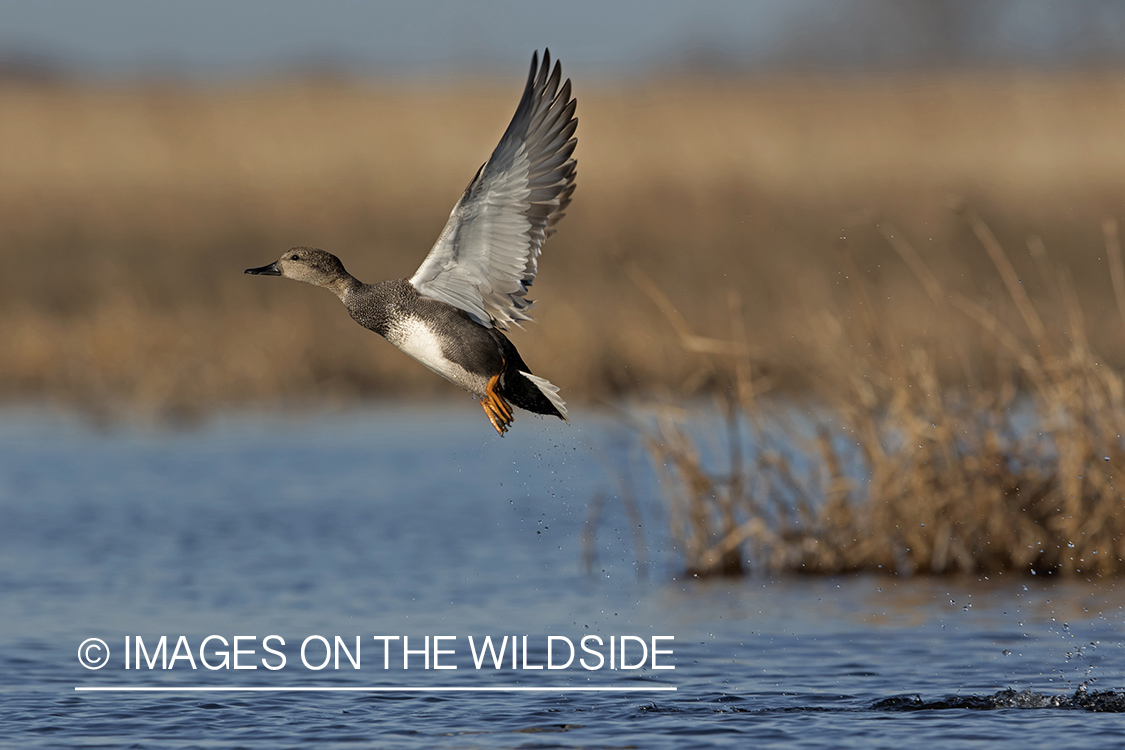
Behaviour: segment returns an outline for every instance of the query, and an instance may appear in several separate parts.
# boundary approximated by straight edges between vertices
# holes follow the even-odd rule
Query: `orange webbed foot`
[[[513,420],[513,414],[510,406],[496,389],[500,375],[491,377],[485,390],[485,395],[481,397],[481,405],[493,426],[501,437],[505,434]]]

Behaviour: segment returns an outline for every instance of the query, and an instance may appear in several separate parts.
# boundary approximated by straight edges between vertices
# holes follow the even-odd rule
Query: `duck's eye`
[[[293,254],[295,255],[291,255],[288,259],[292,261],[296,261],[300,259],[299,255]]]

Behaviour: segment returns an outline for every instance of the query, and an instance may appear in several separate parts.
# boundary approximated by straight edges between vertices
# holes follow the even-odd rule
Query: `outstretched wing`
[[[571,157],[577,142],[574,136],[577,123],[569,78],[561,84],[561,67],[557,62],[552,71],[548,49],[540,67],[537,53],[533,56],[528,81],[512,120],[488,161],[482,166],[454,208],[434,247],[410,281],[421,294],[444,301],[468,312],[481,325],[506,329],[509,324],[531,319],[527,312],[532,302],[524,297],[535,276],[542,244],[552,233],[573,193],[577,162]]]

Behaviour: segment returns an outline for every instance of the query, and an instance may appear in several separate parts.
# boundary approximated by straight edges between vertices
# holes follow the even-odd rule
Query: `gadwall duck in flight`
[[[527,292],[535,277],[541,248],[570,202],[575,187],[576,101],[557,61],[552,70],[549,51],[545,51],[541,66],[535,53],[528,80],[515,114],[496,148],[465,190],[429,255],[412,277],[368,285],[350,275],[336,256],[319,249],[296,246],[271,265],[245,270],[247,274],[281,276],[326,288],[338,296],[356,322],[375,332],[431,370],[477,396],[494,428],[502,437],[513,420],[511,404],[534,413],[567,419],[567,409],[554,384],[533,374],[502,330],[530,319]]]

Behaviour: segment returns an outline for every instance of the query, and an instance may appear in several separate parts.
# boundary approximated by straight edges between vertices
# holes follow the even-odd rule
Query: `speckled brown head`
[[[345,269],[340,260],[332,254],[320,249],[305,247],[295,247],[285,252],[279,260],[263,267],[246,269],[245,274],[279,276],[330,289],[339,296],[356,281]]]

